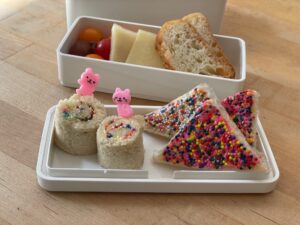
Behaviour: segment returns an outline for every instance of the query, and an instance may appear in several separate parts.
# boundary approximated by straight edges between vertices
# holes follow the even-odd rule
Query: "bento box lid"
[[[219,33],[220,28],[226,4],[226,0],[162,0],[164,1],[158,0],[128,0],[124,1],[118,0],[66,0],[66,15],[68,28],[78,16],[90,16],[114,19],[148,24],[157,25],[162,25],[166,21],[178,18],[193,12],[200,12],[204,14],[208,17],[213,33]]]

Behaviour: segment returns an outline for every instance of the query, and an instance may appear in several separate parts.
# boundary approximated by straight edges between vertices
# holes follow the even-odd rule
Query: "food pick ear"
[[[93,72],[92,68],[86,68],[85,73],[89,74],[93,74]]]
[[[100,79],[100,75],[98,74],[94,74],[95,81],[99,81]]]
[[[115,92],[119,92],[122,91],[118,86],[115,90]]]

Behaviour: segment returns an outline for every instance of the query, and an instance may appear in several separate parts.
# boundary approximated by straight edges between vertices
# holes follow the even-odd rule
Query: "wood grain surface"
[[[258,195],[204,194],[139,194],[105,193],[51,193],[41,189],[37,183],[35,169],[43,124],[47,110],[60,99],[71,95],[74,90],[60,86],[57,77],[57,67],[55,50],[66,30],[64,0],[36,0],[13,14],[0,20],[0,176],[0,224],[28,224],[32,225],[51,224],[116,224],[120,225],[139,224],[179,224],[223,224],[233,225],[250,224],[270,225],[279,224],[291,225],[300,223],[300,79],[300,0],[228,0],[221,33],[244,38],[247,46],[247,80],[246,87],[255,89],[261,94],[260,107],[260,117],[280,169],[281,175],[277,188],[271,193]],[[135,99],[132,104],[158,105],[162,103]],[[98,93],[104,103],[111,103],[111,95]]]

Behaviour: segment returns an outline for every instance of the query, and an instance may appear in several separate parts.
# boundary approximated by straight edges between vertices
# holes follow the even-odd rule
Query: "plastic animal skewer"
[[[134,113],[130,105],[131,99],[130,89],[125,89],[123,92],[120,88],[116,88],[112,98],[114,103],[117,105],[117,109],[118,115],[119,116],[126,118],[132,117]]]
[[[86,68],[85,72],[82,73],[81,77],[78,81],[78,82],[80,85],[80,86],[77,90],[76,88],[76,93],[83,96],[87,95],[88,96],[93,96],[93,94],[96,88],[98,83],[100,80],[100,75],[98,74],[94,74],[92,68]]]

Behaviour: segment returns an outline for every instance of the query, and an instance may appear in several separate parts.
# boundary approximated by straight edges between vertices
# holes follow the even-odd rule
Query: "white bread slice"
[[[228,66],[228,64],[221,58],[216,56],[215,52],[211,50],[209,46],[203,38],[198,33],[195,28],[188,23],[182,20],[175,20],[164,23],[157,36],[156,43],[156,47],[164,62],[164,66],[170,69],[200,74],[216,75],[228,78],[233,78],[234,74],[233,68]]]
[[[257,125],[258,108],[258,104],[259,94],[255,90],[248,89],[235,93],[233,96],[229,96],[221,101],[222,106],[224,107],[232,120],[238,127],[245,137],[248,143],[252,146],[256,146],[257,136],[257,130],[256,123]]]
[[[210,99],[215,99],[216,97],[214,92],[207,84],[203,83],[204,84],[200,84],[181,96],[180,96],[164,106],[163,106],[157,110],[151,112],[144,115],[145,127],[145,131],[159,135],[168,138],[172,138],[179,130],[181,126],[187,122],[190,118],[194,116],[195,111],[202,105],[205,100]]]
[[[234,68],[230,63],[226,56],[225,55],[223,50],[211,31],[209,23],[207,17],[201,13],[197,12],[198,13],[192,13],[182,18],[183,21],[187,22],[192,26],[193,26],[198,33],[205,41],[218,58],[219,58],[225,63],[227,67],[231,68],[231,71],[229,68],[230,74],[229,74],[232,79],[235,75],[235,71]]]
[[[201,107],[199,107],[193,117],[189,118],[188,122],[183,125],[175,136],[171,139],[166,147],[154,153],[153,158],[154,162],[163,163],[178,167],[184,167],[198,169],[229,169],[231,170],[250,169],[258,171],[268,171],[269,169],[267,165],[265,155],[248,144],[241,132],[230,118],[226,111],[219,103],[216,99],[209,99],[203,103]]]
[[[92,154],[97,152],[96,139],[96,132],[100,124],[106,116],[106,111],[103,104],[93,96],[83,96],[75,94],[68,99],[60,100],[56,108],[54,118],[54,123],[55,127],[54,134],[54,141],[57,146],[62,150],[71,154],[78,155],[85,155]],[[79,107],[82,110],[78,110]]]

